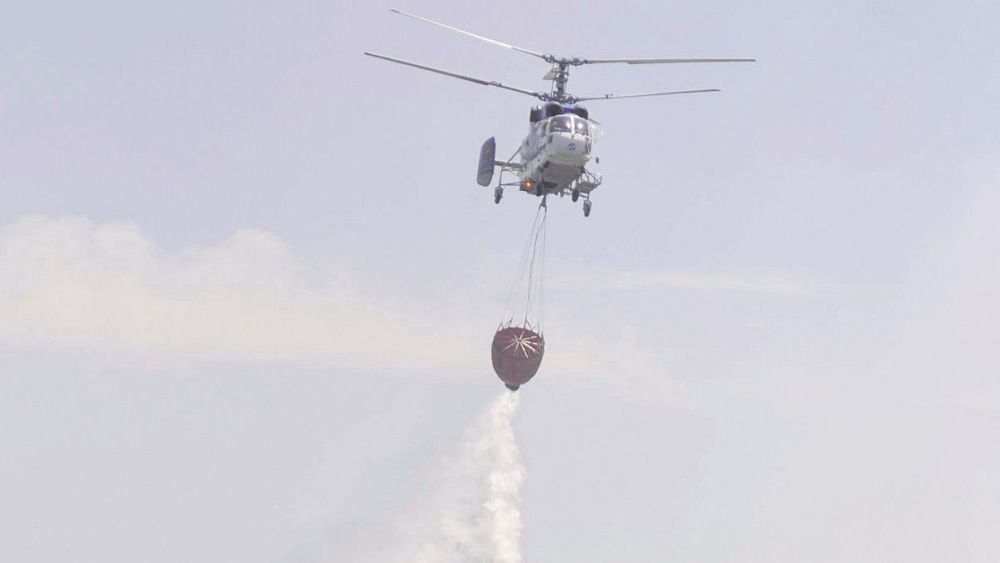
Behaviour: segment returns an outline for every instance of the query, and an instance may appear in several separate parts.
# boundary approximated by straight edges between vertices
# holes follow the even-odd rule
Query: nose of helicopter
[[[586,163],[589,159],[591,140],[588,136],[570,133],[558,133],[550,136],[549,148],[552,154],[550,160],[562,164],[568,164],[581,166]]]

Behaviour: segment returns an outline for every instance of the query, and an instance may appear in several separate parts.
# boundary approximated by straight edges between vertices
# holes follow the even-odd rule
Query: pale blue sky
[[[568,56],[749,56],[758,64],[572,69],[570,91],[583,95],[720,87],[718,94],[589,104],[607,131],[600,151],[605,179],[588,220],[567,199],[550,204],[546,361],[525,389],[515,423],[528,472],[523,503],[525,561],[995,561],[1000,555],[1000,422],[998,265],[1000,45],[996,2],[800,3],[504,2],[480,5],[439,1],[408,4],[313,2],[38,3],[7,7],[0,25],[0,341],[0,499],[1,559],[24,561],[314,561],[379,560],[407,512],[434,491],[430,470],[499,389],[486,353],[537,201],[511,192],[499,206],[473,181],[479,144],[495,134],[500,154],[510,153],[526,132],[529,98],[366,58],[367,49],[529,88],[545,88],[541,62],[391,14],[395,7],[523,46]]]

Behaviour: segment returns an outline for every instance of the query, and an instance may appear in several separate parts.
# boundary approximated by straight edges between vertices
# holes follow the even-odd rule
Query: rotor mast
[[[574,64],[572,59],[558,59],[551,55],[547,55],[545,59],[553,64],[551,71],[553,85],[551,95],[553,101],[561,103],[571,103],[571,96],[567,93],[566,88],[569,77],[569,66]]]

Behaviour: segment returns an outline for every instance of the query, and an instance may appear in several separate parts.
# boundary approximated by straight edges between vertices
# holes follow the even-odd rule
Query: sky
[[[522,389],[512,423],[523,466],[520,549],[524,561],[940,561],[985,562],[1000,559],[1000,346],[999,278],[1000,138],[1000,47],[997,3],[776,2],[772,3],[537,2],[182,2],[48,2],[7,6],[0,21],[0,447],[0,559],[14,561],[405,561],[406,534],[449,485],[441,462],[452,457],[501,390],[487,354],[537,201],[511,192],[498,207],[474,179],[480,143],[496,135],[499,153],[512,152],[525,134],[532,99],[364,57],[366,49],[534,90],[546,88],[541,61],[391,14],[395,7],[533,50],[583,57],[756,57],[756,64],[572,68],[569,90],[578,95],[720,87],[721,93],[590,103],[591,115],[605,125],[599,170],[604,176],[589,219],[567,199],[549,202],[545,358],[538,376]]]

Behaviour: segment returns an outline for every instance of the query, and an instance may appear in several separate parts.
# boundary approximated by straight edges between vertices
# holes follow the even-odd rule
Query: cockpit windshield
[[[573,132],[573,126],[571,118],[569,115],[561,115],[563,116],[558,116],[551,119],[549,125],[549,132]]]
[[[591,135],[589,124],[587,120],[577,116],[569,115],[561,115],[550,119],[548,129],[549,133],[559,132],[574,133],[581,135],[587,136]]]

